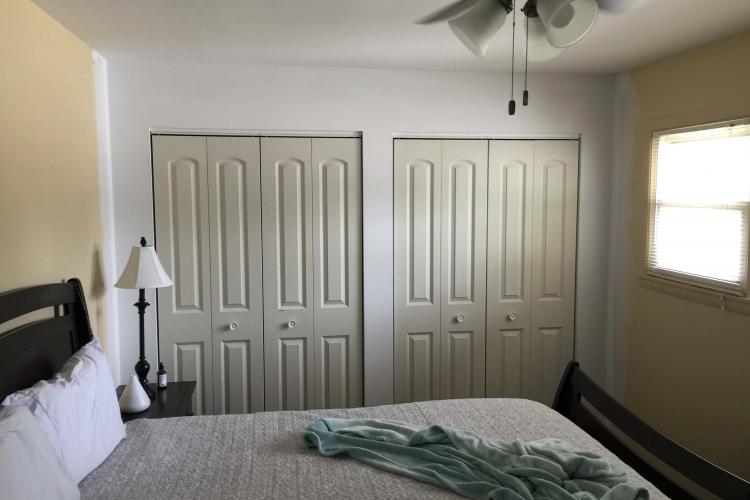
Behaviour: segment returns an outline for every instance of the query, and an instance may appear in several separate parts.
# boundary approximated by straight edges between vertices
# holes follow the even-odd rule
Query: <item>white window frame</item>
[[[750,118],[732,120],[679,128],[657,130],[652,132],[650,147],[650,156],[648,208],[647,243],[644,262],[645,276],[642,283],[649,288],[660,291],[665,291],[665,287],[669,287],[668,283],[672,282],[677,286],[674,290],[680,293],[674,293],[687,299],[689,294],[684,291],[692,289],[698,292],[703,291],[717,295],[720,301],[720,306],[723,310],[726,295],[745,298],[749,295],[748,290],[750,268],[748,260],[750,253],[750,236],[748,225],[750,218],[750,204],[738,204],[737,208],[743,208],[745,212],[744,221],[745,249],[745,270],[741,277],[739,284],[729,283],[719,280],[656,267],[652,265],[651,256],[654,241],[657,206],[656,196],[657,158],[656,150],[660,136],[682,133],[699,131],[738,125],[750,125]],[[652,281],[662,281],[662,286]]]

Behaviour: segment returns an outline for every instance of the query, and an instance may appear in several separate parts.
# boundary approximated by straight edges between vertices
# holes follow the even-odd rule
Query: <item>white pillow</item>
[[[27,406],[58,451],[73,480],[78,483],[105,460],[125,436],[125,428],[120,414],[114,386],[106,358],[97,339],[93,339],[73,355],[53,379],[39,382],[30,388],[19,391],[6,397],[2,404]]]
[[[22,406],[11,406],[0,410],[0,499],[11,499],[45,500],[49,499],[72,500],[80,500],[80,492],[62,463],[48,438],[28,409]]]

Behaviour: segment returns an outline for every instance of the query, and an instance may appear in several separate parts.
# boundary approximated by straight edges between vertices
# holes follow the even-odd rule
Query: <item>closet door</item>
[[[566,363],[574,357],[574,319],[576,252],[578,151],[578,141],[564,140],[535,141],[534,156],[533,220],[532,280],[531,298],[532,302],[530,388],[531,398],[546,404],[551,404]]]
[[[275,137],[261,139],[261,171],[263,218],[263,264],[265,375],[266,381],[265,410],[299,410],[312,408],[314,404],[314,335],[312,212],[311,138],[283,138]]]
[[[245,413],[263,411],[264,405],[262,262],[260,176],[260,150],[258,137],[209,137],[207,141],[208,190],[210,225],[213,359],[214,410],[218,413]]]
[[[534,164],[534,141],[492,140],[489,147],[487,255],[487,290],[486,397],[529,397],[529,364],[531,333],[531,292],[532,272],[531,259],[532,235],[531,231]]]
[[[440,398],[440,288],[441,162],[441,140],[395,140],[394,145],[394,314],[394,395],[396,403]]]
[[[361,140],[350,138],[312,138],[313,234],[313,248],[315,388],[315,408],[357,407],[362,405],[362,331],[361,240]]]
[[[441,361],[441,398],[485,397],[485,337],[486,275],[485,266],[487,207],[487,140],[443,140],[442,145],[441,178],[442,194],[440,242],[441,268],[440,286],[441,294],[441,334],[440,339]]]
[[[174,286],[158,289],[159,344],[160,359],[176,381],[197,381],[193,411],[198,414],[214,412],[213,402],[211,340],[211,300],[208,204],[206,159],[206,138],[194,136],[154,136],[152,140],[155,222],[157,253],[174,282]]]

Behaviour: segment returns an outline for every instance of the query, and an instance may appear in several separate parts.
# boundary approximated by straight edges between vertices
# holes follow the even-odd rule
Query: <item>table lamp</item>
[[[153,246],[146,246],[146,239],[141,237],[139,246],[133,246],[127,263],[115,287],[123,289],[139,289],[139,300],[133,305],[137,308],[139,316],[139,330],[140,352],[139,358],[134,368],[142,387],[152,401],[155,397],[155,391],[149,387],[147,376],[151,366],[145,358],[144,331],[144,318],[145,310],[149,305],[145,299],[145,289],[171,286],[173,282],[162,266]]]

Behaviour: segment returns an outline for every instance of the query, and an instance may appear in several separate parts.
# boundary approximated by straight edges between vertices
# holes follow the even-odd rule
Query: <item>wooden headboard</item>
[[[0,294],[0,325],[29,313],[48,308],[54,309],[54,317],[31,322],[14,328],[4,333],[0,333],[0,401],[13,392],[31,386],[38,381],[50,378],[61,369],[66,360],[81,347],[93,338],[86,305],[80,280],[73,278],[64,283],[49,284],[17,289]]]

